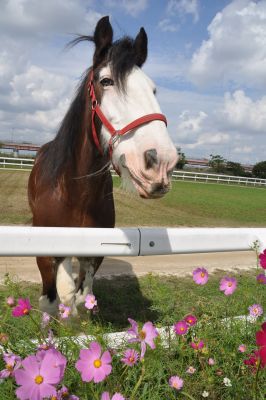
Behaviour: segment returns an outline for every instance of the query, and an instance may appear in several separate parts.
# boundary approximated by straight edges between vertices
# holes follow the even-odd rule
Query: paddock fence
[[[206,172],[191,172],[178,170],[174,170],[172,177],[172,181],[187,181],[209,183],[216,183],[238,185],[253,187],[266,187],[266,179],[246,177],[236,176],[230,175],[214,174]],[[3,157],[0,157],[0,169],[13,170],[19,170],[26,171],[32,168],[34,163],[34,159],[30,158]],[[115,171],[111,170],[113,176],[117,175]]]
[[[261,251],[266,248],[266,228],[146,228],[70,228],[48,227],[10,226],[0,226],[0,256],[79,256],[132,256],[140,256],[202,253],[235,251],[248,251],[256,246]]]

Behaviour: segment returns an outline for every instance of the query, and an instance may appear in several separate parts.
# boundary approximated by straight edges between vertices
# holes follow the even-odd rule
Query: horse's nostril
[[[163,183],[157,183],[152,186],[152,194],[162,194],[162,195],[167,193],[169,191],[169,187],[168,183],[167,185],[162,182]]]
[[[146,169],[150,169],[151,168],[156,164],[158,163],[157,153],[156,149],[151,149],[146,151],[145,150],[144,155],[145,165]]]

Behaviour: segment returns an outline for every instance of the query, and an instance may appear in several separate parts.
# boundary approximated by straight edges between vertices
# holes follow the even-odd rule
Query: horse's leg
[[[58,302],[56,286],[56,265],[55,260],[51,257],[37,257],[36,259],[39,270],[42,278],[43,288],[42,295],[39,300],[39,306],[41,310],[55,316],[58,311]]]
[[[79,277],[77,285],[76,300],[76,305],[78,305],[85,302],[86,295],[93,293],[92,286],[93,288],[93,280],[94,276],[103,260],[103,257],[90,257],[92,258],[84,257],[78,257],[79,262],[80,266]]]
[[[56,280],[56,286],[60,302],[66,305],[71,307],[71,312],[73,316],[77,314],[75,303],[75,298],[76,286],[72,274],[72,259],[69,257],[65,258],[58,264]]]

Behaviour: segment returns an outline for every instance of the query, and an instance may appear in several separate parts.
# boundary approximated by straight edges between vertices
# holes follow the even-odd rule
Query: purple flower
[[[207,283],[209,277],[208,272],[205,268],[198,268],[193,271],[193,278],[194,282],[200,285],[203,285]]]
[[[60,382],[63,377],[63,371],[61,367],[61,361],[55,354],[48,350],[42,361],[38,361],[37,357],[33,355],[26,357],[22,362],[23,368],[18,369],[14,372],[16,383],[20,386],[16,391],[17,398],[21,400],[39,400],[45,398],[49,398],[52,396],[56,396],[56,391],[55,386]]]
[[[79,397],[78,397],[74,395],[70,395],[67,387],[64,386],[57,392],[55,400],[79,400]],[[50,399],[53,400],[53,398]]]
[[[259,304],[255,304],[251,305],[248,309],[249,309],[249,315],[252,317],[258,318],[259,316],[263,315],[263,309],[261,305]]]
[[[266,248],[259,256],[259,260],[260,264],[263,269],[266,269]]]
[[[43,311],[42,317],[42,321],[41,325],[43,329],[48,325],[51,319],[51,317],[48,313],[44,312]]]
[[[6,298],[6,304],[11,307],[15,306],[15,300],[13,296],[10,296]]]
[[[12,313],[13,316],[15,317],[19,317],[27,315],[30,311],[32,307],[28,298],[22,299],[24,298],[20,298],[19,300],[18,298],[17,306],[13,308]]]
[[[169,380],[169,385],[173,388],[177,390],[181,390],[183,386],[184,380],[177,376],[172,376]]]
[[[237,282],[235,278],[231,278],[226,276],[227,277],[222,278],[220,282],[220,290],[223,291],[226,296],[231,295],[233,294],[236,289],[237,285]]]
[[[129,323],[130,321],[131,327],[128,331],[128,333],[135,336],[134,338],[130,339],[129,338],[129,342],[140,342],[141,344],[141,352],[140,359],[142,360],[144,357],[146,350],[146,344],[147,344],[152,348],[150,349],[155,349],[156,345],[155,347],[154,339],[158,336],[158,332],[156,328],[152,323],[153,322],[146,322],[143,326],[141,331],[139,333],[138,329],[138,325],[137,322],[132,319],[128,318]]]
[[[139,353],[133,349],[128,349],[124,352],[123,357],[121,360],[123,363],[129,366],[132,366],[136,364],[139,358]]]
[[[197,318],[193,315],[187,315],[184,319],[185,322],[190,326],[194,326],[197,322]]]
[[[174,332],[178,335],[185,335],[187,332],[189,327],[187,323],[183,320],[181,320],[174,324],[173,329],[174,327]]]
[[[215,364],[215,360],[213,358],[209,358],[208,360],[208,364],[211,366],[213,366]]]
[[[92,294],[88,294],[85,299],[85,307],[88,309],[93,309],[96,305],[97,307],[97,301],[94,295]]]
[[[0,372],[0,379],[3,379],[12,376],[14,376],[14,371],[16,371],[21,365],[21,358],[12,353],[5,353],[3,356],[3,357],[5,364],[5,368],[1,371]]]
[[[246,352],[246,345],[245,344],[241,344],[241,346],[240,344],[238,348],[239,352],[243,353]]]
[[[125,400],[125,398],[119,393],[115,393],[111,398],[110,395],[108,392],[104,392],[103,394],[102,392],[101,400]]]
[[[256,278],[258,283],[263,284],[265,284],[266,286],[266,277],[264,273],[259,274]]]
[[[191,342],[190,345],[193,349],[197,351],[203,349],[204,346],[204,342],[202,340],[196,339],[195,338],[194,342]]]
[[[63,319],[67,319],[69,316],[71,312],[71,308],[69,306],[65,306],[65,305],[61,303],[60,305],[59,303],[59,309],[60,317]]]
[[[100,344],[96,342],[92,342],[89,349],[84,349],[80,350],[80,355],[78,360],[75,365],[76,369],[81,373],[82,380],[87,382],[94,381],[95,384],[102,381],[111,373],[112,369],[111,363],[112,359],[109,351],[106,351],[101,355],[102,350]]]

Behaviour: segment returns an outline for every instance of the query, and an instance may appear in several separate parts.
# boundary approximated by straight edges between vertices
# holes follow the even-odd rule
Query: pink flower
[[[193,349],[197,351],[200,350],[204,347],[204,342],[201,340],[195,340],[195,341],[190,343],[190,345]]]
[[[184,319],[185,322],[190,326],[194,326],[197,322],[197,318],[193,315],[187,315]]]
[[[265,284],[266,286],[266,277],[264,273],[260,273],[262,274],[257,275],[256,280],[257,278],[257,282],[261,284]]]
[[[13,308],[12,313],[13,316],[15,317],[19,317],[27,315],[30,311],[32,307],[28,298],[22,299],[24,298],[20,298],[19,300],[18,298],[17,306]]]
[[[186,369],[186,373],[191,374],[191,375],[195,373],[196,369],[192,366],[189,366],[187,370]]]
[[[95,384],[102,381],[111,373],[112,369],[111,363],[112,359],[109,351],[106,351],[101,355],[102,350],[100,344],[96,342],[91,342],[89,349],[84,349],[80,350],[80,355],[78,360],[75,365],[76,369],[81,373],[82,380],[87,382],[94,381]]]
[[[209,358],[208,360],[208,364],[211,366],[213,366],[215,364],[215,360],[213,358]]]
[[[97,307],[97,301],[94,295],[92,294],[88,294],[85,299],[85,307],[89,309],[93,309],[96,305]]]
[[[169,385],[173,388],[177,390],[178,390],[182,389],[184,381],[180,377],[176,376],[172,376],[169,380]]]
[[[261,305],[257,304],[254,304],[248,308],[249,310],[249,315],[252,317],[258,318],[259,316],[263,315],[263,309]]]
[[[69,316],[71,312],[71,308],[69,306],[65,306],[65,305],[61,303],[60,305],[59,303],[59,309],[60,317],[63,319],[67,319]]]
[[[260,264],[263,269],[266,269],[266,248],[263,252],[263,253],[260,254],[259,257]]]
[[[74,395],[70,395],[67,387],[64,386],[57,392],[55,400],[79,400],[79,397],[78,397]],[[53,400],[53,397],[50,399]]]
[[[6,304],[11,307],[15,306],[15,300],[13,296],[10,296],[6,298]]]
[[[102,392],[101,400],[125,400],[125,398],[119,393],[115,393],[111,398],[110,395],[108,392],[104,392],[103,394]]]
[[[259,351],[253,351],[252,353],[248,355],[249,358],[244,360],[244,364],[250,367],[251,367],[252,372],[255,373],[259,365],[260,360]],[[261,367],[262,369],[262,364]]]
[[[188,324],[183,320],[181,320],[174,324],[173,329],[174,327],[174,332],[178,335],[185,335],[187,333],[189,325],[188,327]]]
[[[56,390],[54,385],[57,385],[63,377],[61,368],[57,366],[57,359],[56,355],[48,352],[40,363],[35,355],[27,356],[22,362],[23,369],[19,369],[14,372],[16,383],[20,386],[15,392],[19,400],[39,400],[45,398],[49,398],[52,396],[56,396]]]
[[[231,278],[226,276],[227,277],[222,278],[220,282],[220,290],[223,291],[226,296],[233,294],[236,289],[237,285],[237,282],[235,278]]]
[[[3,357],[5,364],[5,368],[1,371],[0,372],[0,379],[3,379],[12,376],[14,376],[14,371],[21,367],[21,358],[12,353],[5,353],[3,356]]]
[[[50,315],[48,313],[44,312],[43,311],[42,317],[42,321],[41,325],[43,329],[48,325],[51,319]]]
[[[158,336],[158,332],[156,328],[152,323],[153,322],[146,322],[143,326],[141,331],[139,333],[138,329],[138,325],[137,322],[132,319],[128,318],[129,323],[130,321],[131,327],[128,331],[128,333],[135,336],[135,338],[129,339],[129,343],[136,342],[140,342],[141,344],[141,352],[140,359],[142,360],[144,357],[146,350],[146,344],[147,344],[152,348],[150,349],[155,349],[156,345],[155,347],[154,339]]]
[[[262,327],[262,330],[258,331],[256,334],[256,343],[259,348],[259,356],[261,361],[261,365],[262,367],[266,366],[266,322],[264,322],[261,327]]]
[[[139,358],[139,353],[133,349],[127,349],[124,353],[124,357],[120,360],[124,363],[129,366],[132,366],[136,364]]]
[[[207,283],[209,277],[208,272],[205,268],[198,268],[193,271],[193,278],[194,282],[200,285],[203,285]]]
[[[246,352],[246,345],[245,344],[241,344],[241,346],[240,344],[238,348],[239,352],[243,353]]]

